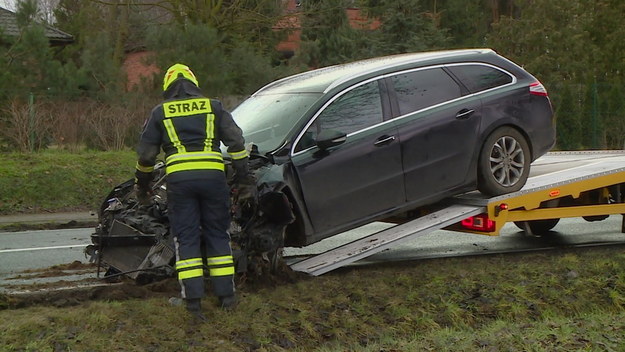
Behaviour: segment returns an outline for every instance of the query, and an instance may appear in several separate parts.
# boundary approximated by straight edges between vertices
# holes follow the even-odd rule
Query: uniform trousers
[[[212,288],[215,295],[219,297],[230,296],[234,294],[234,266],[228,230],[230,222],[230,206],[229,191],[224,174],[220,172],[209,173],[206,178],[168,182],[167,186],[168,208],[170,229],[174,236],[176,255],[176,269],[181,287],[181,296],[185,299],[196,299],[204,296],[204,264],[208,267]]]

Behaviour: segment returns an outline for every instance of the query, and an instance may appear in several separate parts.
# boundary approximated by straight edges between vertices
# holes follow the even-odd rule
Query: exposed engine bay
[[[140,284],[144,284],[174,276],[175,272],[174,266],[175,260],[174,237],[169,228],[167,205],[167,194],[164,163],[158,163],[155,168],[153,179],[153,194],[148,204],[140,202],[136,197],[133,179],[129,180],[115,187],[107,196],[98,211],[99,223],[91,237],[93,244],[88,246],[85,252],[98,267],[98,275],[105,269],[104,278],[112,278],[120,276],[130,277]],[[282,249],[284,245],[284,236],[287,225],[294,221],[294,215],[286,195],[266,184],[261,184],[254,199],[238,199],[237,189],[231,189],[231,225],[229,230],[237,274],[254,275],[261,275],[277,271],[282,261]],[[255,174],[268,162],[265,158],[252,154],[250,158],[250,172]]]

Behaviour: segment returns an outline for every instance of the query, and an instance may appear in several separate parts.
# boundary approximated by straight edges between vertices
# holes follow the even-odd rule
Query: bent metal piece
[[[411,239],[416,236],[440,229],[469,217],[482,213],[487,209],[483,206],[463,205],[455,204],[438,211],[400,225],[392,227],[312,257],[300,261],[291,265],[292,270],[303,272],[317,276],[364,258]]]

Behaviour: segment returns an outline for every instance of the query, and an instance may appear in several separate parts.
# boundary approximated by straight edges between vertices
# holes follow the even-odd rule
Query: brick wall
[[[135,89],[140,89],[142,79],[151,84],[155,73],[159,73],[162,71],[154,64],[149,64],[147,63],[152,53],[147,51],[141,51],[137,52],[132,52],[127,54],[124,62],[123,67],[127,75],[127,88],[129,91]]]

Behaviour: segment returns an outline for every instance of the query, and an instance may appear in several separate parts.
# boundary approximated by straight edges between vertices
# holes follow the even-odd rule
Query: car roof
[[[354,79],[391,72],[400,69],[422,66],[420,65],[443,63],[452,58],[470,60],[477,60],[481,57],[488,56],[492,57],[497,54],[491,49],[461,49],[459,50],[452,50],[410,53],[379,57],[311,70],[275,81],[265,86],[254,94],[315,93],[323,93],[340,84]]]

